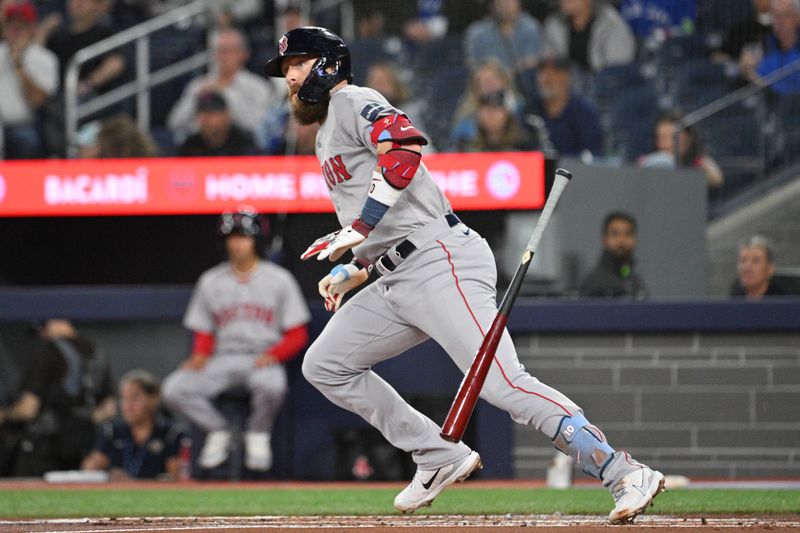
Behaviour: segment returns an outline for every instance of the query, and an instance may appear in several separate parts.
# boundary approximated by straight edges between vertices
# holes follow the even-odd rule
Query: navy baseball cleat
[[[631,523],[635,517],[644,512],[658,494],[664,490],[664,475],[644,465],[642,468],[627,475],[618,481],[610,488],[616,504],[614,509],[610,513],[608,519],[611,524]]]
[[[432,471],[418,469],[411,483],[394,499],[394,507],[404,513],[411,513],[421,507],[430,506],[436,496],[453,483],[463,481],[469,477],[474,471],[483,468],[478,452],[473,451],[464,458],[454,463]]]

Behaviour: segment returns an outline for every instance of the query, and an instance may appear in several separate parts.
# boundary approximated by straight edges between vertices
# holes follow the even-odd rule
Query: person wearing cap
[[[307,344],[310,314],[297,281],[287,269],[265,259],[269,222],[250,206],[242,205],[236,212],[224,212],[219,220],[218,235],[228,259],[206,271],[197,280],[182,323],[193,335],[192,351],[182,365],[164,379],[162,390],[164,403],[172,412],[185,418],[206,434],[198,459],[198,466],[204,469],[214,469],[229,459],[235,433],[233,425],[213,403],[213,399],[226,391],[246,389],[250,396],[250,409],[244,433],[245,465],[250,471],[265,472],[272,467],[272,430],[288,389],[287,371],[283,365],[298,355]]]
[[[558,57],[549,57],[542,61],[537,71],[537,82],[539,98],[531,103],[531,112],[543,119],[554,147],[563,156],[576,156],[588,152],[594,155],[603,155],[604,137],[598,113],[593,104],[572,90],[572,64],[569,59]]]
[[[44,156],[42,140],[36,127],[36,112],[58,88],[58,59],[54,54],[34,41],[37,19],[36,10],[30,2],[8,4],[3,10],[5,39],[0,45],[0,122],[5,140],[5,159],[35,158]]]
[[[198,96],[202,93],[213,91],[224,95],[233,121],[238,127],[252,134],[260,127],[265,114],[273,112],[279,108],[285,97],[285,90],[273,82],[268,81],[246,69],[249,53],[247,41],[244,35],[236,28],[226,28],[217,32],[213,38],[213,64],[209,74],[195,78],[187,86],[167,117],[167,125],[178,145],[190,135],[198,131],[199,125],[196,120]]]
[[[257,151],[251,134],[235,124],[225,97],[220,92],[208,91],[198,95],[196,104],[197,120],[199,131],[188,138],[179,148],[179,155],[188,157],[211,156],[230,156],[255,155]]]

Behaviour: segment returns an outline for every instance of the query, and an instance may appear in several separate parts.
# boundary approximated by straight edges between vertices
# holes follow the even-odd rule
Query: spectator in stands
[[[635,217],[625,212],[615,211],[608,214],[604,220],[602,234],[602,242],[603,252],[595,268],[582,282],[579,289],[580,297],[626,298],[640,300],[647,298],[647,290],[644,282],[640,275],[634,271],[634,256],[636,245],[636,236],[637,230]]]
[[[696,17],[696,0],[622,0],[619,6],[619,10],[622,17],[628,24],[637,38],[641,40],[650,39],[661,42],[670,37],[694,33]]]
[[[174,479],[178,476],[180,464],[179,452],[181,441],[185,437],[172,425],[158,417],[160,398],[159,383],[153,375],[143,370],[131,370],[120,379],[119,388],[119,400],[122,419],[117,421],[104,423],[99,434],[95,447],[82,461],[81,470],[109,470],[111,480],[142,479],[150,479],[167,476]]]
[[[155,157],[159,154],[155,144],[149,134],[141,131],[128,114],[119,114],[102,121],[97,136],[97,158],[134,158]]]
[[[95,425],[111,419],[116,413],[108,365],[101,353],[92,343],[80,335],[69,321],[52,319],[46,322],[37,332],[39,339],[30,357],[19,386],[15,401],[6,410],[0,410],[0,455],[0,475],[25,476],[40,476],[47,471],[77,469],[82,459],[91,448],[95,432]]]
[[[68,0],[67,5],[68,22],[64,22],[60,14],[54,13],[45,18],[40,25],[39,38],[58,56],[60,67],[60,78],[63,82],[67,66],[74,55],[81,49],[111,36],[115,33],[115,29],[104,24],[103,20],[109,14],[110,0]],[[84,64],[80,69],[78,92],[80,96],[86,97],[92,94],[100,94],[112,88],[119,82],[126,70],[126,63],[123,54],[118,51],[111,51]]]
[[[763,82],[763,78],[800,59],[800,0],[771,0],[771,12],[773,20],[773,29],[774,37],[768,38],[768,45],[765,55],[758,65],[754,73],[750,75],[752,81]],[[800,72],[796,71],[772,85],[771,89],[777,94],[800,93]]]
[[[37,17],[35,8],[29,1],[19,3],[9,4],[2,10],[5,20],[3,24],[5,40],[0,45],[0,125],[2,125],[6,159],[30,159],[44,156],[42,141],[37,125],[37,114],[49,97],[57,91],[59,67],[57,56],[34,41]]]
[[[307,26],[313,24],[298,4],[294,2],[289,2],[280,14],[277,23],[277,34],[283,35],[282,34],[298,27]]]
[[[596,155],[603,155],[604,137],[598,113],[593,104],[572,90],[572,64],[567,58],[551,58],[544,59],[537,72],[538,99],[531,103],[531,112],[541,117],[544,121],[554,148],[562,155],[581,155],[586,152]]]
[[[469,85],[466,92],[462,97],[455,115],[455,123],[450,141],[451,148],[455,149],[466,139],[473,139],[477,134],[477,112],[482,96],[498,92],[504,92],[504,104],[521,117],[524,110],[524,101],[519,95],[510,74],[497,59],[490,59],[472,73]]]
[[[265,2],[262,0],[223,0],[211,4],[212,9],[216,11],[216,18],[217,26],[221,28],[232,28],[238,26],[248,28],[254,27],[263,23]]]
[[[477,114],[477,125],[475,137],[460,139],[458,151],[476,152],[503,151],[518,151],[531,150],[535,148],[530,138],[521,125],[516,112],[505,105],[505,93],[501,91],[480,96]]]
[[[78,158],[136,158],[155,157],[159,154],[154,142],[148,133],[143,133],[127,114],[119,114],[106,119],[92,121],[83,125],[79,130],[75,141],[78,148]]]
[[[552,15],[545,22],[544,35],[545,53],[550,56],[567,57],[584,70],[596,72],[612,65],[627,64],[635,60],[636,46],[632,31],[614,8],[601,0],[560,0],[560,12]]]
[[[759,235],[755,235],[741,242],[739,248],[737,265],[738,277],[731,287],[731,296],[744,297],[750,300],[757,300],[767,296],[779,296],[787,294],[773,279],[775,272],[775,265],[771,245],[765,237]]]
[[[306,125],[299,124],[290,112],[288,101],[280,114],[275,113],[265,118],[265,121],[259,131],[259,137],[256,142],[259,148],[269,155],[315,155],[316,134],[321,126],[317,123]]]
[[[6,7],[11,4],[16,2],[16,0],[0,0],[0,39],[4,38],[4,33],[5,11]]]
[[[251,391],[251,411],[245,434],[245,464],[250,470],[265,471],[271,467],[272,459],[270,444],[272,427],[281,406],[287,387],[286,373],[281,363],[294,358],[308,342],[307,327],[310,315],[299,287],[293,276],[283,268],[259,258],[265,253],[266,224],[252,208],[245,207],[234,213],[224,213],[220,221],[219,232],[229,259],[204,273],[196,284],[183,324],[195,334],[191,357],[164,381],[163,391],[165,403],[176,412],[186,417],[208,433],[198,462],[203,468],[215,468],[227,459],[231,437],[227,422],[210,402],[214,397],[233,387],[245,387]]]
[[[250,133],[234,124],[232,114],[227,104],[226,99],[221,93],[210,91],[199,94],[196,108],[199,131],[188,138],[179,148],[179,155],[192,157],[207,156],[230,156],[255,155],[257,151]]]
[[[694,129],[690,127],[682,129],[679,135],[679,161],[676,166],[674,143],[676,130],[683,115],[674,111],[663,114],[657,121],[654,127],[654,137],[655,151],[640,158],[638,162],[640,167],[661,168],[692,167],[702,169],[705,174],[708,186],[714,188],[721,187],[724,183],[724,176],[720,167],[712,157],[705,153]]]
[[[405,24],[403,30],[407,40],[414,43],[425,43],[439,39],[447,33],[449,22],[447,17],[443,12],[443,0],[418,0],[416,16]]]
[[[746,64],[745,69],[754,70],[767,45],[767,39],[772,33],[772,15],[770,9],[771,0],[752,0],[753,9],[750,16],[740,21],[728,30],[722,43],[719,52]]]
[[[265,113],[274,112],[286,97],[286,90],[245,69],[249,54],[248,44],[244,36],[239,30],[228,28],[219,31],[213,38],[214,64],[211,73],[194,79],[188,84],[181,97],[169,114],[167,124],[178,144],[191,134],[197,131],[198,123],[196,122],[198,95],[205,92],[214,91],[222,93],[225,97],[235,125],[253,135],[259,126]]]
[[[400,109],[412,119],[416,127],[425,132],[425,120],[424,102],[412,98],[412,93],[403,79],[398,69],[389,63],[379,62],[371,65],[367,72],[365,86],[376,90],[395,106]]]
[[[536,67],[542,52],[542,38],[540,24],[531,16],[522,10],[520,0],[490,0],[488,3],[490,11],[489,16],[470,25],[466,30],[464,44],[466,63],[473,71],[491,59],[496,59],[510,72],[515,75],[528,71]]]

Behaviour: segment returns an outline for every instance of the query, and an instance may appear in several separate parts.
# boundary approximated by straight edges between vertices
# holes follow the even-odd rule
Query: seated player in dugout
[[[361,416],[379,430],[392,445],[411,453],[418,469],[410,484],[395,497],[394,506],[404,513],[429,505],[448,485],[465,479],[482,466],[480,456],[463,442],[453,443],[440,438],[441,427],[406,403],[371,367],[433,337],[465,373],[496,313],[496,269],[492,251],[479,234],[461,222],[421,161],[421,146],[429,142],[402,111],[395,108],[377,91],[353,85],[349,49],[342,39],[324,28],[306,27],[290,30],[279,40],[277,54],[265,65],[265,74],[286,79],[292,111],[299,123],[321,123],[315,148],[342,229],[314,241],[301,257],[336,260],[349,250],[355,255],[351,262],[337,265],[319,283],[319,291],[333,317],[305,355],[302,374],[332,402]],[[643,511],[663,488],[663,474],[633,460],[626,451],[613,449],[601,431],[589,422],[577,404],[527,373],[519,363],[511,338],[505,331],[481,395],[485,400],[508,412],[516,422],[533,426],[552,439],[556,448],[576,458],[578,464],[610,490],[615,503],[608,519],[613,523],[628,522]],[[342,304],[344,294],[367,281],[373,270],[379,278]]]
[[[212,403],[215,397],[230,389],[243,387],[249,390],[251,408],[245,435],[245,466],[252,471],[263,472],[272,467],[271,433],[287,390],[287,376],[283,363],[293,358],[307,345],[310,314],[295,278],[284,268],[265,260],[268,221],[250,207],[242,207],[238,211],[224,213],[219,222],[218,233],[227,253],[227,260],[203,273],[195,287],[183,322],[185,327],[194,332],[191,357],[163,381],[163,400],[170,409],[186,418],[207,433],[198,461],[199,466],[209,469],[219,466],[228,458],[231,446],[231,433],[228,423]]]

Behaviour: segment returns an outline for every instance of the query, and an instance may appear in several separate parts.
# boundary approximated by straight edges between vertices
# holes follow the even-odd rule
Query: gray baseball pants
[[[380,431],[391,444],[413,454],[414,460],[421,469],[434,470],[459,460],[470,452],[464,443],[451,443],[441,439],[438,425],[406,403],[394,389],[371,369],[374,364],[393,357],[430,338],[439,343],[462,372],[466,372],[496,313],[496,269],[493,255],[486,241],[473,231],[460,224],[452,228],[444,228],[422,245],[393,271],[369,285],[342,306],[306,353],[303,365],[304,376],[332,402],[361,416]],[[505,331],[481,394],[483,399],[508,412],[517,423],[533,425],[552,439],[563,417],[580,413],[580,408],[567,397],[528,374],[518,360],[511,338]],[[440,391],[449,395],[456,391]]]
[[[165,404],[173,411],[185,417],[206,432],[227,429],[229,424],[213,405],[212,400],[222,392],[241,385],[251,392],[251,411],[247,424],[247,431],[258,432],[271,432],[275,420],[281,407],[288,388],[286,372],[283,366],[278,364],[260,368],[254,368],[255,357],[248,355],[213,355],[203,369],[198,371],[179,369],[167,376],[162,386],[162,393]]]

